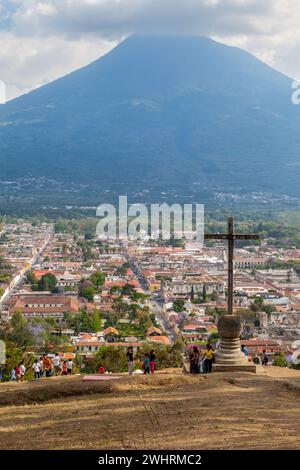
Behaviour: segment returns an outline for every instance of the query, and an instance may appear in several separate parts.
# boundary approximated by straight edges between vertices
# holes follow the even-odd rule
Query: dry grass
[[[5,449],[264,449],[300,449],[300,374],[283,378],[243,373],[227,374],[212,374],[208,377],[184,375],[177,371],[166,372],[152,377],[140,376],[102,383],[83,382],[77,377],[46,380],[37,384],[0,385],[1,418],[0,431],[0,448]]]

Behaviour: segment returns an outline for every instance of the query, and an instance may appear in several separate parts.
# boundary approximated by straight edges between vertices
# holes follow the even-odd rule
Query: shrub
[[[282,367],[286,367],[288,364],[286,359],[284,353],[280,352],[281,353],[277,353],[275,356],[273,363],[274,366]]]
[[[100,365],[104,367],[107,371],[114,372],[123,372],[127,371],[128,366],[125,348],[121,347],[109,346],[102,346],[98,351],[95,356],[94,362],[94,366],[97,371]]]

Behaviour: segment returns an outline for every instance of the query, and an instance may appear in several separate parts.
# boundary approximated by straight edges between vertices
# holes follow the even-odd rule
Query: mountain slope
[[[300,122],[300,107],[291,104],[291,80],[267,66],[246,52],[220,44],[207,38],[175,36],[132,36],[104,57],[84,68],[0,107],[0,147],[1,179],[18,177],[29,174],[107,186],[120,183],[138,183],[162,187],[179,184],[184,195],[186,187],[193,183],[230,189],[235,186],[241,190],[270,190],[300,195],[298,180],[300,176],[300,135],[298,131]]]

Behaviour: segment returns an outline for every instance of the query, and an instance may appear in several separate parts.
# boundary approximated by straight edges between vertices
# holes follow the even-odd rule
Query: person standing
[[[53,366],[54,366],[54,370],[56,375],[61,375],[61,361],[59,356],[58,353],[56,353],[52,360]]]
[[[51,377],[52,371],[53,368],[52,363],[49,357],[44,354],[43,357],[43,370],[45,371],[46,377]]]
[[[64,361],[63,365],[62,374],[62,375],[66,375],[68,374],[67,365],[67,361]]]
[[[14,367],[11,371],[10,376],[10,381],[16,381],[17,379],[16,374],[16,370]]]
[[[38,362],[39,362],[40,370],[40,378],[42,378],[44,374],[43,361],[43,357],[41,356]]]
[[[153,374],[154,374],[156,361],[156,356],[153,350],[151,350],[150,355],[150,373]]]
[[[190,355],[190,372],[194,374],[198,374],[199,372],[199,363],[200,355],[199,350],[197,346],[194,346],[192,351]]]
[[[204,373],[211,373],[212,371],[212,367],[214,356],[214,351],[211,345],[209,344],[208,344],[204,353]]]
[[[189,354],[190,371],[190,373],[194,373],[194,354],[192,350]]]
[[[245,345],[241,345],[241,350],[246,357],[248,357],[249,353],[248,349]]]
[[[21,377],[20,368],[18,365],[15,369],[16,380],[18,383]]]
[[[24,382],[24,378],[26,369],[24,364],[23,361],[20,365],[19,370],[20,368],[20,378],[21,382]]]
[[[150,372],[150,355],[151,354],[147,353],[146,352],[143,364],[144,374],[149,374]]]
[[[72,359],[69,359],[67,362],[67,373],[68,375],[72,375],[73,363]]]
[[[106,373],[106,370],[101,364],[98,369],[98,373],[101,374],[101,375]]]
[[[126,354],[128,363],[128,372],[130,376],[133,374],[134,366],[134,361],[133,348],[131,347],[129,347]]]
[[[40,364],[38,360],[39,359],[35,359],[35,361],[32,367],[34,372],[34,375],[36,380],[40,378]]]
[[[269,361],[269,359],[265,349],[263,351],[262,360],[262,364],[263,366],[267,366]]]

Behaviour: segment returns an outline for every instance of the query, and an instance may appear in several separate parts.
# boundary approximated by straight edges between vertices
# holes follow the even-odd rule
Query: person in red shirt
[[[17,382],[19,382],[19,381],[21,378],[21,373],[20,368],[18,365],[15,369]]]
[[[63,366],[62,375],[66,375],[68,374],[67,367],[67,361],[64,361]]]
[[[101,374],[105,374],[106,370],[103,366],[100,366],[98,370],[98,373]]]
[[[153,374],[154,374],[155,369],[156,359],[155,352],[152,350],[150,353],[150,373]]]

